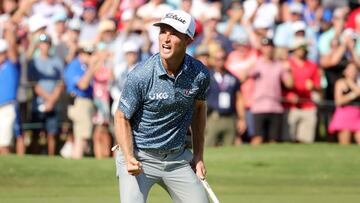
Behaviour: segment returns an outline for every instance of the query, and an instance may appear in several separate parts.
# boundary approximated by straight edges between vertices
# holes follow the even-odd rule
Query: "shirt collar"
[[[159,53],[156,58],[157,62],[156,69],[157,76],[160,77],[166,75],[167,77],[167,73],[166,70],[161,61],[161,58]],[[185,53],[184,61],[180,69],[180,71],[178,75],[183,74],[189,71],[190,70],[189,61],[190,63],[189,57],[191,57],[186,54]]]

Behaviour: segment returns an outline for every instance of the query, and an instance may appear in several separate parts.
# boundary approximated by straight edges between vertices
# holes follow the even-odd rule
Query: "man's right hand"
[[[136,158],[132,157],[128,159],[127,164],[127,168],[128,174],[135,176],[139,175],[142,171],[141,165],[142,166],[141,162],[137,161]]]

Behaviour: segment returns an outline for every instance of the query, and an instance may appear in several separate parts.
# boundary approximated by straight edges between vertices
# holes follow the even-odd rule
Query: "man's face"
[[[301,46],[294,50],[294,55],[295,55],[299,58],[305,58],[306,54],[306,49],[308,48],[304,45],[302,46]]]
[[[127,61],[130,66],[135,64],[138,60],[138,53],[136,52],[128,52],[125,54],[126,58]]]
[[[226,53],[222,50],[220,50],[216,52],[213,57],[213,66],[215,70],[221,71],[224,67],[225,62],[226,58]]]
[[[41,42],[40,41],[39,46],[40,51],[46,54],[48,53],[51,46],[49,42]]]
[[[262,45],[261,47],[261,51],[263,55],[269,57],[273,55],[273,50],[274,50],[272,45]]]
[[[177,31],[173,28],[167,25],[161,25],[160,27],[159,40],[159,48],[161,57],[165,59],[168,59],[180,56],[184,54],[186,50],[187,45],[191,43],[191,39],[184,34],[181,33]]]

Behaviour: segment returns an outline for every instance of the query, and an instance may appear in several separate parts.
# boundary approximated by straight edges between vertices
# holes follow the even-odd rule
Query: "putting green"
[[[351,203],[360,202],[360,147],[354,145],[345,147],[331,144],[296,145],[290,144],[273,144],[256,147],[247,146],[206,149],[205,154],[208,175],[207,179],[220,200],[221,203],[290,203],[304,202],[308,203],[317,202],[335,203],[342,202]],[[87,158],[79,161],[63,159],[59,157],[33,156],[18,157],[14,155],[0,157],[0,203],[7,203],[86,203],[112,203],[119,202],[117,182],[115,175],[114,159],[102,160],[96,160],[92,158]],[[151,190],[148,202],[153,203],[171,202],[165,191],[157,186]]]

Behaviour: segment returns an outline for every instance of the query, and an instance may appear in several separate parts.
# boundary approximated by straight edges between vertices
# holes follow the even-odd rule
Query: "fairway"
[[[219,148],[206,149],[205,154],[209,182],[222,203],[323,203],[360,203],[360,147],[354,146],[339,146],[335,144],[319,144],[307,145],[285,144],[272,144],[255,147],[244,145],[239,147]],[[119,203],[117,181],[115,177],[114,159],[104,160],[96,160],[92,158],[87,158],[79,161],[63,159],[59,157],[51,158],[43,156],[31,156],[19,157],[13,155],[9,156],[0,156],[0,203]],[[152,189],[148,203],[154,203],[171,202],[165,191],[157,186]]]

